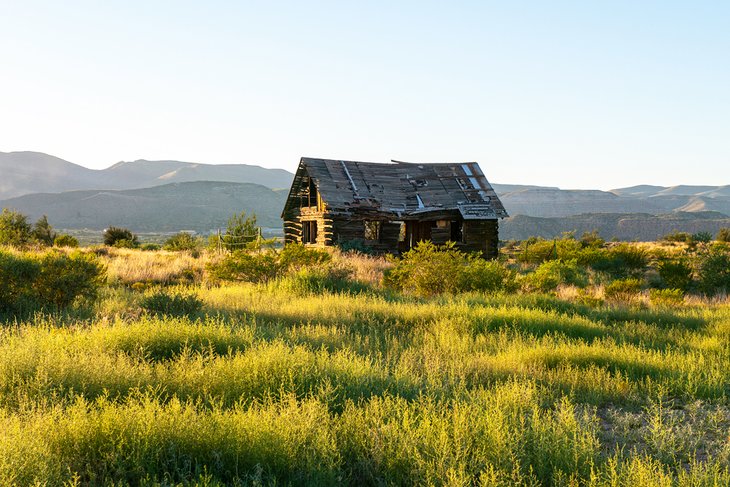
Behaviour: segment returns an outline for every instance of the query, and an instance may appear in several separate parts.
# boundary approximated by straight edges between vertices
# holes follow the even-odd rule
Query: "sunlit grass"
[[[162,253],[142,262],[141,252],[114,251],[109,261],[135,260],[114,282],[125,285],[106,287],[92,311],[38,316],[0,327],[0,485],[128,484],[283,485],[730,485],[730,404],[730,305],[725,301],[688,301],[676,308],[587,306],[567,296],[473,294],[427,299],[394,295],[376,289],[356,294],[304,294],[273,283],[185,287],[203,301],[203,311],[188,318],[153,317],[138,309],[142,292],[126,284],[161,280],[201,261]],[[375,284],[373,267],[387,264],[361,258],[361,281]],[[158,273],[153,262],[173,262]],[[145,262],[153,267],[145,276]]]

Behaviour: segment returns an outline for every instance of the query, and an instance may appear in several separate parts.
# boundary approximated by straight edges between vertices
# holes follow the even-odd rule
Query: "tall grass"
[[[553,296],[472,294],[424,299],[381,292],[304,294],[281,283],[187,288],[204,303],[198,319],[155,316],[137,310],[143,293],[126,286],[107,288],[92,315],[44,315],[0,327],[0,485],[276,485],[647,485],[730,485],[730,405],[730,306],[727,302],[689,301],[674,308],[593,307]],[[196,265],[183,256],[160,254],[153,259]],[[130,272],[118,282],[141,282]],[[112,259],[124,259],[124,251],[113,251]]]

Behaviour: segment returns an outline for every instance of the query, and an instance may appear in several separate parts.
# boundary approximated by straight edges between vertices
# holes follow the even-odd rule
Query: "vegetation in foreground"
[[[727,247],[717,243],[608,244],[587,238],[524,242],[507,248],[501,262],[482,261],[457,251],[425,245],[396,261],[347,253],[325,253],[294,246],[281,251],[262,250],[216,253],[115,248],[0,251],[0,270],[6,278],[18,270],[32,273],[39,284],[23,287],[26,307],[13,310],[12,299],[0,293],[5,323],[0,330],[0,485],[344,485],[730,485],[730,304],[727,300]],[[47,300],[50,278],[60,279],[72,271],[81,291],[62,302]]]

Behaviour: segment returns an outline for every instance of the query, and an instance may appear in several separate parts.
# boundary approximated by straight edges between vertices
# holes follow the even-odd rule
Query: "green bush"
[[[182,292],[169,293],[162,291],[157,291],[144,297],[141,303],[141,307],[147,312],[153,314],[178,317],[195,315],[202,309],[203,303],[196,295]]]
[[[0,216],[0,245],[22,246],[28,244],[32,238],[32,228],[27,220],[27,216],[15,211],[4,208]]]
[[[40,272],[33,286],[39,297],[42,304],[50,304],[58,308],[63,308],[72,304],[77,297],[91,299],[95,298],[100,287],[103,283],[105,278],[105,271],[104,267],[93,254],[83,253],[76,250],[73,254],[67,254],[52,252],[47,253],[40,258]]]
[[[185,232],[180,232],[167,239],[163,246],[164,250],[173,251],[189,251],[197,249],[198,245],[198,240],[190,234]]]
[[[713,249],[699,257],[698,268],[698,277],[700,289],[706,294],[726,293],[730,292],[730,254],[724,251],[716,249]]]
[[[395,265],[386,272],[384,280],[386,286],[420,296],[426,296],[459,292],[461,279],[460,273],[463,271],[467,258],[466,254],[458,250],[450,243],[444,246],[438,246],[428,241],[421,241],[413,248],[403,254],[401,258],[395,261]]]
[[[453,242],[440,247],[427,241],[419,243],[400,258],[395,261],[395,265],[385,273],[384,284],[388,287],[419,296],[427,296],[443,294],[450,294],[466,291],[480,291],[493,292],[514,289],[515,276],[513,272],[505,268],[497,262],[487,262],[477,254],[468,254],[457,249]]]
[[[688,243],[692,241],[692,235],[686,232],[681,232],[677,231],[666,235],[661,239],[668,242],[681,242]]]
[[[523,280],[526,290],[533,291],[547,292],[555,290],[560,285],[573,285],[579,287],[585,287],[588,283],[588,277],[585,269],[578,265],[577,260],[573,259],[568,261],[556,260],[544,262],[537,267],[535,271],[525,276]]]
[[[701,243],[708,243],[712,241],[713,240],[713,236],[711,233],[707,232],[699,232],[692,235],[692,239],[694,242]]]
[[[604,289],[605,298],[609,301],[620,303],[631,303],[636,300],[641,290],[643,283],[640,279],[631,278],[615,280],[608,284]]]
[[[730,227],[724,227],[719,230],[716,237],[716,240],[720,242],[730,242]]]
[[[296,243],[289,243],[281,251],[279,255],[279,259],[282,266],[287,269],[314,266],[323,264],[331,261],[332,257],[330,253],[325,250],[307,247],[302,244]]]
[[[215,279],[229,281],[260,282],[266,282],[276,278],[281,274],[284,269],[280,262],[277,253],[272,250],[254,253],[243,250],[238,250],[227,255],[219,261],[208,264],[207,268],[211,276]]]
[[[161,249],[161,245],[154,243],[145,243],[140,246],[141,251],[157,251]]]
[[[660,307],[677,307],[683,304],[684,300],[684,291],[681,289],[651,289],[649,295],[650,303],[655,306]]]
[[[326,264],[310,267],[303,267],[290,270],[287,276],[283,278],[280,284],[283,288],[299,294],[315,294],[325,292],[351,292],[355,293],[367,290],[367,286],[363,284],[355,282],[350,279],[352,273],[350,269],[341,266],[337,266],[330,264]]]
[[[679,289],[683,291],[687,290],[692,282],[693,269],[685,260],[669,260],[667,261],[663,261],[658,264],[657,268],[664,287],[671,289]]]
[[[603,272],[614,278],[620,278],[635,277],[641,275],[649,264],[649,257],[644,250],[628,243],[622,243],[606,249],[593,250],[583,253],[579,261],[582,264],[587,265],[597,272]]]
[[[493,260],[487,260],[475,255],[470,256],[467,264],[461,274],[460,290],[485,292],[490,293],[502,291],[508,292],[512,292],[517,289],[516,276],[516,272],[506,267],[500,262]]]
[[[564,238],[552,240],[546,240],[539,238],[532,238],[523,242],[521,251],[516,258],[521,262],[537,264],[551,260],[570,260],[576,258],[580,252],[583,244],[573,238]]]
[[[128,229],[113,226],[106,229],[103,233],[104,245],[122,248],[135,248],[139,246],[138,237]]]
[[[78,251],[68,255],[58,252],[49,252],[41,255],[0,252],[0,308],[3,312],[20,313],[33,309],[49,307],[59,309],[70,306],[77,298],[94,299],[105,277],[105,270],[103,266],[93,254],[85,254]]]
[[[70,235],[66,234],[58,234],[54,239],[53,245],[56,247],[63,247],[78,248],[79,244],[78,240],[74,237]]]
[[[37,301],[33,286],[40,272],[40,265],[37,260],[18,254],[0,251],[0,312],[22,312],[37,307]]]

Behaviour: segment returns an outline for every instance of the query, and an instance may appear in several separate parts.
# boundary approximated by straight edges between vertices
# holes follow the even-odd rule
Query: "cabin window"
[[[310,207],[318,205],[318,193],[316,185],[313,179],[309,177],[308,194],[308,206]]]
[[[463,221],[460,220],[456,221],[451,221],[450,230],[450,240],[454,242],[460,243],[464,243]]]
[[[317,242],[317,221],[302,221],[302,243],[307,244],[313,244]]]
[[[382,222],[380,221],[364,221],[364,236],[365,240],[370,241],[380,241]]]
[[[399,227],[398,242],[405,242],[406,240],[406,226],[405,222],[401,221],[394,221],[391,223],[399,225]]]

